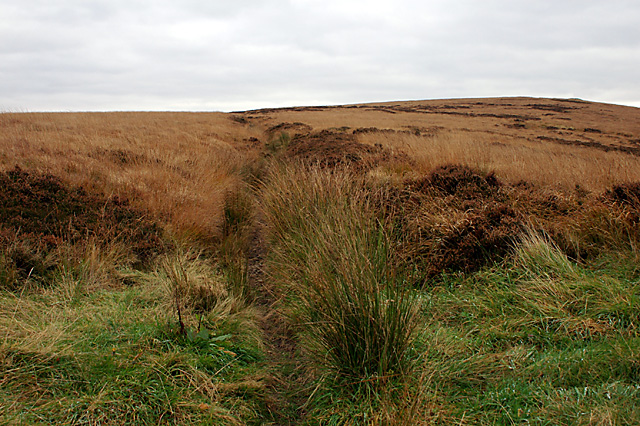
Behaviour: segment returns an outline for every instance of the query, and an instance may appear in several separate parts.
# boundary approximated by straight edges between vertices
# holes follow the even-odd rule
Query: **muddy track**
[[[265,259],[267,249],[264,237],[264,230],[265,226],[262,218],[258,217],[254,220],[247,257],[248,263],[247,270],[251,301],[261,312],[259,324],[263,332],[263,339],[265,346],[265,368],[268,372],[267,391],[267,403],[275,425],[286,426],[298,424],[303,414],[301,408],[305,401],[296,396],[296,391],[301,385],[295,378],[300,365],[296,360],[296,346],[293,334],[285,319],[278,309],[278,298],[276,290],[268,278]]]

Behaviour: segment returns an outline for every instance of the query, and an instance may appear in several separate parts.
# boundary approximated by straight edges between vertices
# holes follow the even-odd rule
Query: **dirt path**
[[[265,362],[265,369],[269,374],[269,380],[267,384],[267,394],[268,407],[272,414],[275,425],[282,426],[295,425],[299,423],[303,414],[301,408],[305,401],[296,393],[304,384],[295,378],[299,375],[299,365],[295,359],[296,346],[293,334],[282,315],[277,309],[278,297],[273,285],[269,282],[265,267],[266,245],[264,239],[264,224],[260,218],[256,218],[253,228],[248,253],[248,281],[252,302],[261,312],[259,324],[263,331],[266,357]]]

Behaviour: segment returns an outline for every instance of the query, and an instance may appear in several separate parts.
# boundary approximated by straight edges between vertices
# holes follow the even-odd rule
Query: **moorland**
[[[639,425],[640,421],[640,109],[573,99],[482,98],[265,109],[230,113],[128,112],[92,113],[0,113],[0,423],[93,425],[192,424],[488,425],[505,424],[570,425]]]

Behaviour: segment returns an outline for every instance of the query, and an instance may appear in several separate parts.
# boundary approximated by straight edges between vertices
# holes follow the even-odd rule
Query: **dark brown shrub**
[[[606,197],[611,200],[618,203],[628,205],[635,208],[640,208],[640,182],[633,182],[619,185],[615,185],[612,189],[607,191],[605,194]]]
[[[472,216],[464,226],[456,229],[443,237],[436,250],[431,261],[431,274],[436,274],[443,271],[461,271],[470,272],[478,270],[483,266],[500,260],[507,254],[512,246],[513,241],[524,229],[520,216],[512,209],[502,204],[496,203]]]
[[[323,131],[304,135],[299,135],[293,138],[287,148],[287,157],[298,160],[308,164],[331,168],[342,166],[348,166],[355,170],[369,170],[383,163],[398,162],[412,163],[406,154],[391,151],[380,145],[373,146],[357,142],[356,135],[324,130]]]
[[[495,195],[500,188],[501,184],[496,177],[493,172],[486,174],[463,165],[446,165],[438,168],[426,177],[411,182],[407,182],[411,189],[422,192],[431,192],[436,191],[445,194],[467,199],[473,199],[479,196],[488,196]]]
[[[92,237],[105,243],[116,241],[125,243],[137,257],[140,266],[159,253],[164,251],[160,228],[141,212],[132,208],[127,200],[116,196],[106,198],[94,194],[90,194],[81,188],[70,187],[53,175],[24,171],[16,166],[15,170],[0,173],[0,228],[5,236],[13,235],[4,239],[4,249],[15,238],[30,241],[31,248],[28,252],[50,251],[64,241],[73,244],[78,243]],[[29,257],[28,253],[20,254],[16,252],[16,267]]]

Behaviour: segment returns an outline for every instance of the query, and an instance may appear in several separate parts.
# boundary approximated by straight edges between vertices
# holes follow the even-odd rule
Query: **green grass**
[[[284,167],[276,168],[260,189],[263,212],[269,227],[269,276],[279,287],[284,311],[298,331],[303,356],[301,364],[315,374],[314,387],[307,390],[307,424],[574,424],[632,424],[640,422],[640,334],[640,277],[633,234],[616,230],[616,222],[599,216],[600,226],[579,237],[594,243],[600,231],[610,247],[583,264],[570,259],[548,235],[532,231],[515,239],[513,250],[501,262],[472,274],[448,273],[418,291],[410,288],[414,272],[402,269],[393,251],[404,238],[386,217],[384,205],[377,205],[376,186],[366,177],[343,171]]]
[[[401,388],[411,379],[416,356],[412,346],[417,325],[417,305],[407,277],[396,268],[391,249],[393,242],[382,223],[377,220],[362,178],[345,171],[338,173],[317,169],[286,167],[273,173],[261,188],[264,216],[269,225],[270,249],[267,267],[283,301],[281,308],[297,331],[303,353],[307,358],[303,364],[318,380],[316,390],[309,396],[314,413],[309,419],[324,418],[328,424],[361,420],[367,411],[375,419],[401,400],[392,389]],[[327,419],[322,406],[335,414]],[[353,410],[361,413],[354,417]]]
[[[514,259],[470,276],[451,277],[425,293],[425,329],[420,343],[425,347],[424,367],[433,376],[431,393],[435,393],[442,413],[446,413],[444,424],[616,424],[638,424],[640,420],[640,316],[640,276],[619,276],[616,269],[594,268],[570,262],[548,239],[533,234],[523,239],[516,249]]]
[[[190,329],[187,335],[180,334],[175,313],[171,308],[173,298],[163,268],[147,273],[134,273],[136,285],[86,289],[82,282],[86,277],[64,272],[56,283],[46,290],[26,292],[20,295],[6,291],[0,294],[0,328],[4,337],[0,347],[0,422],[10,424],[257,424],[269,416],[265,406],[264,377],[257,367],[263,356],[253,311],[223,294],[213,306],[184,307],[184,319]],[[202,258],[182,255],[181,259],[188,281],[201,285],[205,272],[208,280],[224,280],[224,276]]]
[[[317,169],[306,172],[292,169],[278,171],[265,186],[265,215],[272,226],[273,271],[283,294],[289,294],[286,308],[296,327],[302,328],[307,348],[319,364],[331,370],[348,384],[382,380],[395,376],[403,376],[410,367],[410,349],[416,324],[416,311],[413,296],[402,275],[394,269],[390,251],[390,240],[381,224],[377,225],[357,178],[348,173],[334,174]],[[295,204],[296,210],[285,207]]]

